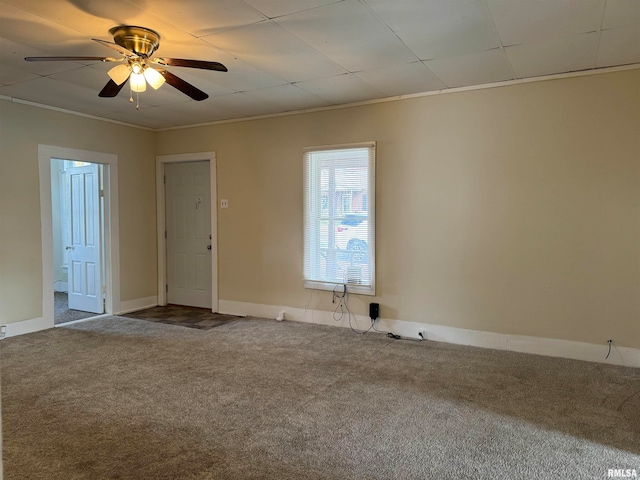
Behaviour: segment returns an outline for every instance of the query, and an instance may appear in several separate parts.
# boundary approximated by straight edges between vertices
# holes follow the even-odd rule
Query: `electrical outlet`
[[[1,327],[0,325],[0,339],[4,338],[6,334],[6,325],[2,325]]]
[[[223,208],[228,208],[229,206],[229,204],[228,199],[221,199],[220,202],[220,207]]]

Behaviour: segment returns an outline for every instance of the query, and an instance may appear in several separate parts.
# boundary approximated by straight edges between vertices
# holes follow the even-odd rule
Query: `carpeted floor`
[[[68,294],[64,292],[54,292],[54,324],[56,325],[95,316],[98,314],[76,310],[72,310],[68,308]]]
[[[584,362],[435,343],[394,340],[379,334],[356,335],[342,328],[260,319],[242,319],[206,331],[119,317],[107,317],[0,341],[5,479],[188,479],[334,479],[606,479],[608,469],[640,469],[640,370]]]

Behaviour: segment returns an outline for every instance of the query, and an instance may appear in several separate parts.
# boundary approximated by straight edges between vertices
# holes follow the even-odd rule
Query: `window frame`
[[[304,147],[303,152],[303,236],[304,240],[303,253],[303,274],[304,288],[329,291],[333,290],[338,286],[346,285],[348,293],[376,296],[376,221],[375,197],[376,175],[376,141],[311,147]],[[311,240],[313,227],[309,223],[311,216],[309,210],[311,203],[310,195],[319,195],[318,205],[321,209],[323,200],[320,190],[320,184],[312,185],[312,176],[308,171],[309,167],[307,157],[309,153],[338,150],[361,149],[364,148],[371,149],[368,161],[367,207],[368,237],[367,249],[369,253],[371,280],[370,285],[362,285],[355,283],[334,282],[323,280],[312,280],[308,278],[309,269],[313,268],[307,264],[319,256],[317,244],[315,254],[307,250],[313,247]],[[319,174],[315,174],[318,179]]]

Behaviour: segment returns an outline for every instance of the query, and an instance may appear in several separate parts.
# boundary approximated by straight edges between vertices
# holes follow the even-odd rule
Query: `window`
[[[329,147],[309,148],[304,150],[304,280],[306,288],[332,290],[338,284],[348,284],[350,292],[375,295],[375,142],[339,147]]]

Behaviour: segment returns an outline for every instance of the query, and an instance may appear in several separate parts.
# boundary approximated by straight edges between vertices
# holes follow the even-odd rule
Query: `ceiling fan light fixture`
[[[144,92],[146,89],[146,83],[145,76],[142,74],[131,73],[130,79],[132,91],[137,92]]]
[[[144,76],[151,87],[157,90],[161,86],[165,83],[165,78],[156,70],[149,67],[144,70]]]
[[[131,70],[127,64],[121,64],[114,67],[107,72],[109,76],[118,86],[125,82],[128,78],[131,72]]]
[[[138,61],[131,61],[130,63],[131,71],[135,74],[142,74],[144,69],[143,65]]]
[[[25,61],[86,61],[123,62],[108,71],[109,80],[97,96],[104,98],[115,98],[129,79],[132,94],[129,100],[133,103],[133,92],[137,93],[146,91],[146,82],[156,90],[166,82],[172,87],[196,101],[201,101],[208,98],[207,94],[169,71],[163,69],[155,70],[148,64],[155,64],[174,67],[183,67],[224,72],[229,70],[219,62],[174,58],[151,58],[159,47],[160,35],[153,30],[143,27],[127,25],[118,25],[109,30],[115,42],[92,38],[96,42],[119,53],[121,58],[88,56],[67,56],[25,57]]]

